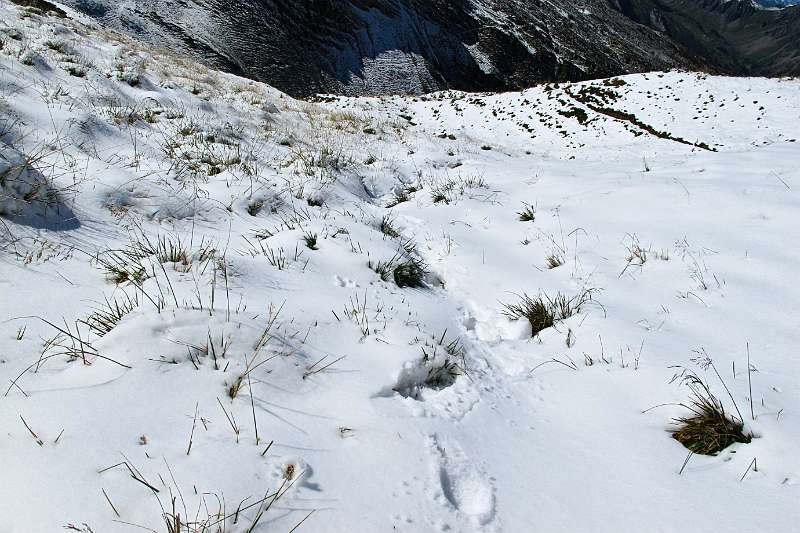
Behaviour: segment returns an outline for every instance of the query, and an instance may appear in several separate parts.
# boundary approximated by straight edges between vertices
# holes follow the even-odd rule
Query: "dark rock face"
[[[730,74],[764,76],[800,75],[800,45],[797,40],[800,35],[800,7],[791,7],[779,10],[766,10],[749,1],[703,0],[613,0],[619,11],[634,21],[657,28],[674,41],[682,44],[693,54],[702,58],[717,69]]]
[[[757,0],[757,4],[758,4],[764,7],[777,8],[781,8],[800,4],[800,0]]]
[[[604,77],[626,72],[698,66],[677,46],[654,31],[622,16],[603,0],[136,0],[122,3],[109,0],[70,0],[66,2],[114,27],[155,43],[188,52],[222,69],[267,82],[295,96],[323,92],[354,94],[418,93],[445,88],[472,90],[504,90],[524,87],[540,81],[558,81]]]
[[[68,4],[101,20],[108,25],[199,58],[213,66],[271,84],[292,95],[304,96],[322,92],[356,95],[399,93],[414,94],[448,88],[477,91],[518,89],[540,82],[590,79],[641,71],[675,68],[714,68],[735,71],[745,68],[744,63],[734,61],[734,55],[717,54],[709,60],[706,48],[720,46],[719,39],[706,42],[697,23],[691,25],[691,17],[721,8],[710,0],[411,0],[129,0],[65,0]],[[749,40],[763,48],[771,48],[765,37]],[[745,46],[749,29],[734,40]]]

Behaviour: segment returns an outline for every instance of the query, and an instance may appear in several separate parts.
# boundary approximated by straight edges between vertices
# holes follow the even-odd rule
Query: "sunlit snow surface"
[[[444,93],[416,98],[294,100],[264,85],[223,74],[103,31],[91,23],[28,14],[3,0],[0,4],[0,195],[0,395],[0,512],[3,532],[88,531],[168,531],[163,515],[201,531],[289,531],[311,513],[297,531],[678,532],[792,531],[800,519],[797,412],[800,407],[800,290],[795,280],[800,259],[799,84],[797,80],[737,79],[673,72],[491,95]],[[753,443],[734,445],[716,457],[692,456],[667,432],[690,392],[673,380],[679,365],[703,376],[731,414],[740,409]],[[531,339],[528,325],[506,319],[502,307],[524,293],[574,296],[590,289],[593,299],[580,313]],[[425,287],[405,289],[374,271],[396,256],[426,263]],[[81,322],[114,301],[136,307],[102,338]],[[123,256],[130,278],[111,280],[106,267]],[[726,384],[694,363],[703,353],[710,356]],[[47,346],[60,330],[77,330],[85,344],[63,337]],[[23,171],[30,181],[12,186],[8,169]],[[32,194],[39,179],[57,194]],[[534,222],[518,220],[526,205],[535,211]],[[648,256],[644,263],[631,255],[637,246]],[[563,265],[549,270],[547,257],[558,257]],[[394,231],[380,231],[385,216]]]

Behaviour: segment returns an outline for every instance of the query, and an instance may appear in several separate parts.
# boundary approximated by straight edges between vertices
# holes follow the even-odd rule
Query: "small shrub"
[[[648,250],[641,247],[638,243],[634,243],[629,249],[629,255],[627,258],[628,264],[635,264],[639,266],[643,266],[647,262],[648,256]]]
[[[464,177],[455,177],[433,178],[429,179],[427,185],[433,202],[449,204],[458,200],[466,195],[473,199],[472,191],[479,189],[487,189],[488,185],[483,177],[476,175]]]
[[[626,265],[620,275],[620,278],[630,267],[642,267],[647,263],[651,256],[657,259],[667,261],[669,260],[669,252],[664,250],[660,251],[654,251],[654,249],[642,247],[635,235],[630,235],[630,245],[626,246],[628,254],[626,258]]]

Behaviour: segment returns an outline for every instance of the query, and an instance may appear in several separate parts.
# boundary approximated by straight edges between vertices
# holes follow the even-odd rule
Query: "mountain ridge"
[[[296,97],[328,92],[347,95],[418,94],[444,89],[495,91],[520,89],[542,82],[578,81],[653,70],[686,69],[735,74],[800,74],[800,54],[792,39],[773,34],[791,35],[800,22],[793,10],[757,10],[750,2],[707,0],[584,1],[542,0],[538,2],[486,0],[303,0],[236,0],[227,3],[220,0],[161,0],[118,3],[107,0],[66,0],[66,4],[98,19],[109,26],[135,35],[152,44],[161,44],[181,50],[217,68],[271,84]],[[712,37],[705,36],[705,26],[715,28]],[[774,48],[761,42],[765,39],[776,42]],[[755,43],[757,53],[747,51]]]

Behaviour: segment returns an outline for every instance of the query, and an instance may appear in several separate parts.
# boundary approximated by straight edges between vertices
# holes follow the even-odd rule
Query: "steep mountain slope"
[[[800,8],[792,7],[780,10],[763,9],[749,1],[727,0],[612,0],[621,11],[631,19],[660,31],[719,69],[729,74],[769,76],[800,74],[800,48],[797,37],[800,33]]]
[[[672,43],[654,31],[621,16],[604,1],[522,0],[187,0],[180,2],[169,0],[115,2],[110,0],[69,0],[65,3],[91,14],[113,27],[126,30],[154,44],[163,44],[190,52],[218,67],[266,82],[297,96],[323,92],[353,94],[418,93],[439,89],[497,90],[527,87],[536,82],[587,79],[648,70],[701,66]]]

